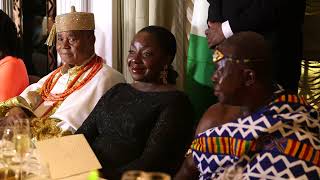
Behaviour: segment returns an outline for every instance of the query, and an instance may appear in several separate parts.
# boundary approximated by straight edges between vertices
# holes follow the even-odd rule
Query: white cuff
[[[223,34],[224,34],[224,36],[226,39],[232,36],[233,34],[233,33],[230,26],[229,21],[224,21],[226,22],[223,22],[221,26]]]

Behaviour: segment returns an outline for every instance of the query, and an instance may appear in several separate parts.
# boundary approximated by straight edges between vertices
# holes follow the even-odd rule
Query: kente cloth
[[[23,92],[24,89],[29,85],[29,81],[27,72],[26,67],[23,61],[22,60],[15,57],[10,56],[6,56],[6,57],[0,60],[0,102],[9,99],[18,95]]]
[[[261,108],[250,116],[242,117],[228,123],[210,129],[197,135],[193,142],[191,147],[194,160],[200,172],[199,179],[231,179],[235,178],[246,179],[319,179],[320,175],[320,167],[319,112],[307,105],[303,99],[295,95],[287,94],[282,94],[273,99],[267,106]]]
[[[76,90],[65,99],[52,108],[55,102],[49,101],[43,101],[43,100],[40,94],[41,88],[46,80],[50,77],[51,73],[41,79],[36,83],[29,86],[17,97],[4,102],[0,103],[0,115],[4,116],[7,110],[15,106],[23,107],[31,112],[34,118],[31,122],[31,127],[32,135],[39,139],[43,139],[63,135],[64,132],[73,133],[77,130],[88,116],[101,97],[105,94],[105,92],[116,84],[125,81],[124,77],[118,72],[105,64],[103,64],[102,68],[98,71],[92,79],[82,87]],[[61,93],[65,91],[69,83],[80,73],[82,66],[75,66],[71,68],[62,68],[61,72],[61,76],[51,91],[51,93]],[[80,83],[89,74],[91,69],[90,69],[81,76],[76,83]],[[48,116],[46,118],[44,115],[51,107],[52,109]]]

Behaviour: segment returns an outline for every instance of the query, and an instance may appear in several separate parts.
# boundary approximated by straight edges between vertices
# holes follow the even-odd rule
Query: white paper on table
[[[85,138],[83,134],[74,135],[66,136],[59,138],[54,138],[46,140],[36,142],[36,148],[38,149],[41,159],[48,163],[49,167],[50,175],[52,179],[56,179],[68,177],[88,172],[92,170],[100,169],[101,167],[99,162],[91,148]]]

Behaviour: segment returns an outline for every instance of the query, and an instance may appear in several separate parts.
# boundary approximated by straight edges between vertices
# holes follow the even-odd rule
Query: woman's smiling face
[[[163,69],[164,65],[169,61],[167,56],[162,49],[156,39],[151,33],[145,32],[139,32],[134,38],[131,44],[128,56],[128,67],[134,81],[153,82],[158,82],[160,78],[160,73]]]

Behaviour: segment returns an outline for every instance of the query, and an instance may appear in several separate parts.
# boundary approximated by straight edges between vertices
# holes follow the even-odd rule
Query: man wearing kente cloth
[[[309,105],[301,98],[294,94],[288,94],[281,87],[274,85],[271,79],[271,73],[269,52],[263,36],[253,32],[240,32],[221,43],[216,49],[214,59],[217,69],[211,78],[215,84],[215,94],[219,99],[219,103],[210,107],[204,115],[198,125],[196,136],[192,144],[191,149],[175,179],[252,179],[320,179],[320,145],[319,132],[320,128],[319,113]]]
[[[38,82],[27,87],[19,96],[4,102],[0,102],[0,117],[5,117],[0,121],[4,122],[8,120],[10,116],[27,116],[32,118],[30,123],[32,135],[39,140],[52,137],[56,137],[75,132],[87,117],[103,94],[116,84],[125,81],[121,74],[105,64],[103,59],[95,54],[94,47],[95,40],[94,31],[95,27],[94,22],[94,17],[93,13],[75,12],[74,6],[71,13],[60,15],[56,17],[55,25],[48,38],[47,42],[50,46],[56,35],[56,48],[58,53],[63,61],[63,65],[48,75],[44,77]]]

